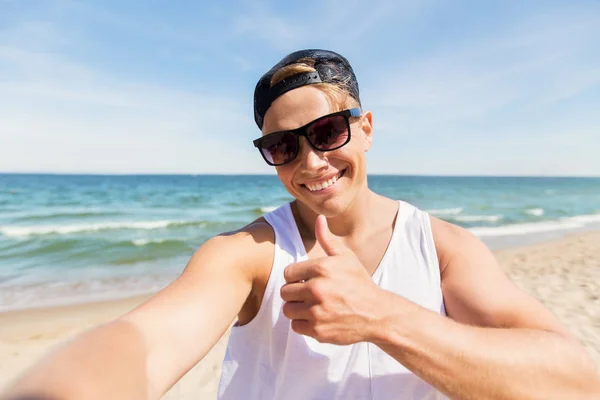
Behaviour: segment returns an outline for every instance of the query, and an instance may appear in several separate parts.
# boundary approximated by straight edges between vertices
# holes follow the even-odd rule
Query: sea
[[[209,238],[220,233],[235,230],[292,199],[275,175],[66,175],[0,174],[0,311],[127,297],[157,292],[182,272],[193,253]],[[379,194],[411,203],[437,217],[469,229],[492,248],[518,246],[561,236],[568,232],[600,229],[600,178],[504,177],[450,177],[373,175],[368,177],[370,188]]]

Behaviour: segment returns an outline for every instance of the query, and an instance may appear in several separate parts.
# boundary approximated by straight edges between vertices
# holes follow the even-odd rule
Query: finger
[[[303,302],[285,302],[282,308],[283,315],[292,320],[310,320],[312,315],[310,311],[311,306]]]
[[[302,282],[294,282],[283,285],[280,291],[281,297],[283,301],[290,302],[299,302],[304,301],[308,299],[310,294],[307,283]]]
[[[329,229],[326,217],[320,214],[317,218],[315,226],[315,235],[318,242],[328,256],[342,255],[349,250],[347,248],[340,238],[334,235]]]
[[[291,327],[293,331],[297,333],[302,335],[314,337],[315,335],[314,328],[313,330],[313,325],[310,321],[298,319],[295,319],[291,321]]]
[[[290,264],[284,269],[284,278],[286,281],[286,283],[298,282],[305,281],[318,276],[321,276],[321,267],[313,260],[309,260]]]

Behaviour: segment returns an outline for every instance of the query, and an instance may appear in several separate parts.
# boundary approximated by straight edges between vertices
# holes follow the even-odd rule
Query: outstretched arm
[[[206,354],[224,333],[235,318],[251,291],[256,269],[272,261],[273,247],[273,232],[265,222],[257,222],[234,234],[215,237],[206,242],[191,259],[183,274],[170,285],[136,309],[114,321],[93,329],[48,356],[17,381],[7,394],[8,398],[67,399],[158,399]]]
[[[442,286],[448,318],[426,310],[398,296],[387,293],[383,297],[387,305],[380,308],[388,311],[381,328],[375,334],[374,343],[415,373],[454,399],[600,399],[600,383],[594,364],[582,348],[559,323],[553,315],[537,301],[511,283],[504,275],[491,252],[475,237],[463,229],[432,218],[432,227],[442,271]]]

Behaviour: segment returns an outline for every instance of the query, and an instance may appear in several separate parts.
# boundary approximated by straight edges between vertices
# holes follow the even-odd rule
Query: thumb
[[[330,256],[341,255],[347,251],[346,247],[339,237],[335,236],[329,229],[326,217],[320,214],[317,218],[315,226],[315,235],[318,242],[329,257]]]

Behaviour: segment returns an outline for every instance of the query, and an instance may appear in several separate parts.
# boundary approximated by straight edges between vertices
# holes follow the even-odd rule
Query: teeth
[[[310,184],[306,184],[307,188],[311,191],[316,191],[324,189],[332,185],[339,179],[341,172],[340,173],[332,178],[326,181],[319,183]]]

